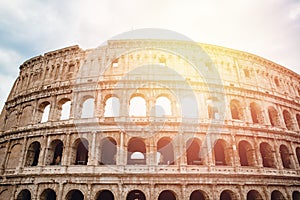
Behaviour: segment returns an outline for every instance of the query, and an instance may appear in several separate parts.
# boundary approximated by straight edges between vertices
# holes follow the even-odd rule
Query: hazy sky
[[[29,58],[42,54],[49,51],[77,44],[84,49],[97,47],[106,40],[117,34],[134,29],[145,28],[161,28],[176,31],[198,42],[214,44],[253,53],[278,63],[300,74],[300,0],[195,0],[176,1],[172,0],[93,0],[45,0],[41,1],[35,0],[0,0],[0,105],[1,109],[13,84],[19,73],[19,65]]]

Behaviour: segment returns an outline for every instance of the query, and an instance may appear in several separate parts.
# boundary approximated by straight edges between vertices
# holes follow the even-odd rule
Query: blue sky
[[[56,0],[47,0],[43,1],[33,0],[1,0],[0,5],[0,107],[2,107],[13,84],[19,73],[19,65],[29,58],[42,54],[49,51],[77,44],[84,49],[97,47],[106,40],[125,31],[141,28],[160,28],[172,30],[185,35],[195,41],[228,47],[256,54],[282,65],[300,74],[300,0],[266,0],[262,1],[256,0],[188,0],[184,1],[168,0],[129,0],[125,1],[111,0],[71,0],[62,1]]]

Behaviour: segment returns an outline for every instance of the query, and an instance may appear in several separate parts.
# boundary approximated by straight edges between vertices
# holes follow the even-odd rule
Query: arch
[[[21,114],[19,126],[25,126],[29,124],[30,122],[31,124],[32,115],[33,111],[32,113],[33,109],[32,106],[28,105],[29,106],[24,107],[22,111],[22,114]]]
[[[240,161],[241,166],[255,166],[255,152],[253,148],[250,143],[244,140],[242,141],[240,141],[238,145],[238,149]]]
[[[296,151],[295,149],[296,153],[296,156],[299,164],[300,166],[300,147],[296,147]]]
[[[277,111],[273,106],[269,106],[268,109],[268,114],[270,122],[272,126],[278,127],[282,126],[280,124],[280,119]]]
[[[287,147],[288,146],[282,145],[280,145],[280,149],[279,149],[282,162],[284,168],[288,168],[289,169],[293,168],[292,165],[289,151]]]
[[[228,146],[225,140],[221,139],[218,139],[214,145],[214,151],[215,165],[218,166],[224,166],[229,165],[231,164],[230,155],[231,152],[228,151],[227,146]]]
[[[146,196],[145,195],[142,191],[138,190],[133,190],[129,192],[126,197],[126,200],[146,200]]]
[[[224,190],[220,195],[220,200],[237,200],[237,198],[234,192],[230,190]]]
[[[296,114],[296,118],[298,126],[298,129],[300,129],[300,114]]]
[[[164,137],[165,138],[161,138],[157,143],[157,151],[159,154],[158,159],[157,157],[158,164],[169,165],[173,165],[174,163],[174,153],[172,141],[170,138]]]
[[[288,110],[283,110],[283,116],[286,127],[288,130],[294,130],[293,125],[293,120],[291,116],[290,112],[286,111]]]
[[[232,119],[241,120],[243,120],[243,111],[239,101],[234,99],[235,100],[231,100],[230,102],[230,106],[231,114]]]
[[[198,113],[198,104],[195,98],[195,97],[190,96],[186,96],[182,98],[181,101],[182,116],[185,118],[198,118],[199,114]]]
[[[271,147],[268,143],[264,142],[263,141],[260,145],[260,152],[262,159],[263,168],[264,167],[276,168],[274,156],[273,154],[274,154]]]
[[[250,110],[251,114],[252,122],[256,124],[264,124],[264,118],[263,113],[260,106],[257,103],[253,102],[251,103],[250,104]]]
[[[247,194],[247,200],[263,200],[263,199],[259,192],[255,190],[250,190]]]
[[[71,103],[70,99],[65,98],[61,100],[60,100],[58,104],[59,118],[61,120],[68,120],[70,116],[71,104]]]
[[[103,165],[115,165],[116,163],[117,148],[117,144],[115,140],[114,139],[110,137],[106,137],[101,140],[101,153],[100,164]]]
[[[19,164],[20,156],[22,151],[21,146],[20,144],[16,144],[14,145],[13,145],[11,149],[10,150],[10,151],[7,164],[7,168],[16,168]]]
[[[89,98],[85,100],[82,105],[81,116],[81,118],[92,118],[94,115],[94,98]]]
[[[63,142],[61,140],[57,139],[58,140],[53,140],[50,144],[49,149],[48,147],[48,152],[47,156],[46,165],[61,165],[61,163],[63,152]]]
[[[41,103],[38,110],[39,114],[40,116],[41,114],[40,122],[43,123],[48,121],[51,107],[50,103],[47,101],[42,103]]]
[[[167,200],[165,199],[170,200],[176,200],[176,196],[174,192],[171,190],[166,190],[162,191],[159,195],[158,200]]]
[[[17,200],[31,200],[31,194],[29,190],[25,189],[21,191],[20,191],[18,195],[17,196]]]
[[[196,190],[192,192],[190,196],[189,200],[209,200],[209,197],[208,196],[204,191],[200,190]]]
[[[280,191],[276,190],[274,190],[273,192],[272,190],[271,196],[271,200],[285,200],[284,196],[283,195]]]
[[[54,190],[47,188],[49,189],[46,189],[42,192],[40,196],[40,200],[56,200],[57,196],[56,197],[56,192]]]
[[[40,151],[40,149],[41,147],[39,142],[35,141],[30,144],[28,148],[26,157],[25,166],[37,166],[38,164],[39,157]]]
[[[156,99],[155,108],[155,115],[158,117],[166,116],[170,116],[172,115],[172,111],[171,102],[168,97],[162,96],[161,96]]]
[[[74,190],[69,191],[66,196],[66,200],[84,200],[84,196],[82,192],[79,190],[74,189]]]
[[[186,143],[186,150],[187,164],[190,165],[201,165],[202,163],[200,151],[201,148],[200,147],[201,142],[196,138],[190,138]]]
[[[120,114],[120,102],[119,98],[115,97],[111,97],[109,98],[105,101],[104,116],[105,117],[118,117]]]
[[[109,190],[101,190],[103,191],[99,191],[96,195],[96,196],[95,200],[113,200],[115,199],[113,193]]]
[[[10,112],[7,117],[5,123],[5,130],[8,130],[12,127],[17,126],[16,122],[17,124],[18,115],[18,111],[16,110],[14,110]]]
[[[3,190],[0,192],[0,199],[6,200],[7,198],[8,200],[11,199],[11,192],[7,189]]]
[[[292,196],[292,200],[300,200],[300,192],[298,191],[293,191]]]
[[[146,164],[146,146],[144,142],[141,138],[133,138],[128,142],[127,151],[127,164]]]
[[[146,107],[146,103],[145,99],[141,96],[135,96],[130,99],[129,110],[129,116],[137,116],[141,117],[146,116],[146,111],[147,111]]]
[[[88,159],[89,144],[87,140],[83,138],[78,138],[74,143],[73,148],[74,164],[77,165],[87,165]]]

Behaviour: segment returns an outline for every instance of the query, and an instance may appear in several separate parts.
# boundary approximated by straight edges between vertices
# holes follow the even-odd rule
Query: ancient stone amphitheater
[[[52,200],[56,199],[77,200],[146,200],[214,200],[259,200],[300,199],[300,76],[292,71],[261,57],[247,53],[222,47],[185,41],[150,39],[111,40],[95,49],[82,50],[79,46],[73,46],[46,53],[30,59],[22,64],[17,78],[1,114],[0,127],[0,200],[27,200],[31,199]]]

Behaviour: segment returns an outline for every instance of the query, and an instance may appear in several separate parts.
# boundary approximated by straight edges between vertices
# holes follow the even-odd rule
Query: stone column
[[[27,143],[28,139],[26,135],[23,140],[23,145],[21,155],[19,160],[19,164],[17,168],[16,167],[16,171],[17,171],[23,168],[26,160],[26,152],[27,148],[25,147],[27,147]]]
[[[5,148],[6,148],[5,151],[4,155],[4,159],[3,160],[1,164],[0,162],[0,174],[3,174],[5,169],[8,157],[9,149],[10,151],[11,140],[8,140],[8,141]]]
[[[97,165],[97,160],[95,156],[96,142],[96,133],[94,130],[92,133],[92,139],[91,146],[89,152],[89,157],[87,165]]]
[[[66,138],[63,149],[62,161],[62,165],[66,166],[67,165],[71,165],[71,157],[72,153],[71,150],[72,152],[72,147],[69,145],[71,145],[70,142],[71,144],[70,138],[70,134],[68,131],[66,134]]]
[[[256,161],[256,165],[260,168],[264,167],[263,166],[263,164],[261,155],[260,151],[260,147],[258,143],[257,138],[258,137],[254,136],[254,146]]]
[[[38,162],[38,166],[45,166],[46,164],[47,157],[49,149],[49,146],[48,148],[50,138],[45,135],[43,135],[43,142],[41,143],[41,147],[40,158]]]
[[[274,146],[273,144],[274,148],[274,154],[273,152],[274,159],[276,166],[276,168],[282,170],[283,168],[283,166],[281,156],[279,150],[278,143],[277,145],[277,141],[278,140],[274,139]]]

